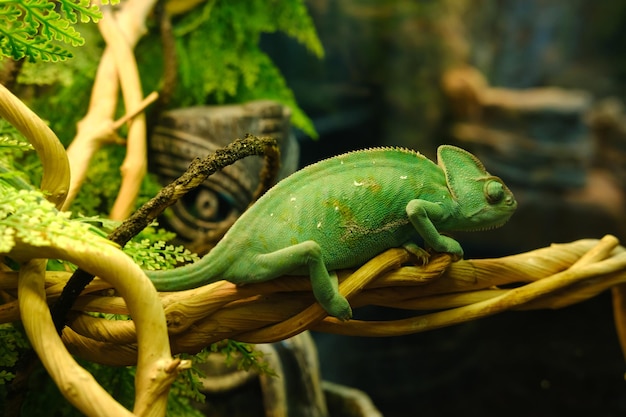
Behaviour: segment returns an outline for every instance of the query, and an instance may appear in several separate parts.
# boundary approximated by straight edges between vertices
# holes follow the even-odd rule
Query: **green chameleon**
[[[438,165],[417,152],[396,148],[377,148],[351,152],[321,161],[296,172],[273,187],[242,215],[218,244],[198,262],[167,271],[145,271],[159,291],[176,291],[193,288],[223,279],[236,284],[246,284],[269,280],[288,274],[310,276],[314,295],[323,308],[331,315],[344,320],[351,317],[351,309],[347,300],[339,293],[336,275],[328,272],[358,266],[387,249],[407,245],[414,245],[413,241],[421,236],[426,245],[439,252],[448,252],[461,259],[463,252],[459,242],[439,232],[483,230],[500,226],[510,218],[517,204],[512,193],[498,177],[491,176],[476,157],[464,150],[450,145],[438,147]]]

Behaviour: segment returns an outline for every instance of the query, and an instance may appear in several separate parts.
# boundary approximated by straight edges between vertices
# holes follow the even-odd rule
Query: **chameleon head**
[[[499,177],[490,175],[480,161],[472,154],[462,149],[448,145],[438,147],[438,163],[444,172],[450,193],[458,205],[458,216],[455,216],[454,224],[448,225],[447,230],[462,230],[466,231],[488,229],[498,227],[506,223],[517,207],[517,203],[512,193]]]

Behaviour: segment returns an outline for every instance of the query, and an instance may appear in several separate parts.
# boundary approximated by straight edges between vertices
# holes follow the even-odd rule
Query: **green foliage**
[[[90,167],[87,173],[87,177],[75,199],[72,203],[70,209],[74,212],[87,216],[93,216],[110,212],[119,191],[121,184],[121,175],[119,169],[123,160],[125,150],[118,146],[107,145],[94,155],[90,163]]]
[[[96,216],[71,218],[71,212],[59,212],[54,205],[46,200],[41,192],[33,188],[19,176],[17,171],[0,164],[0,253],[8,253],[15,244],[16,238],[36,246],[55,244],[60,246],[67,245],[75,246],[77,241],[88,246],[95,236],[104,238],[118,223]],[[174,267],[180,263],[193,262],[199,260],[198,256],[181,246],[174,246],[165,242],[174,238],[174,233],[156,228],[156,222],[127,244],[124,250],[136,263],[146,269],[161,269]],[[0,137],[0,152],[3,147],[11,149],[29,148],[28,144],[10,138],[5,140]]]
[[[0,119],[0,183],[19,189],[29,189],[31,180],[26,173],[26,168],[19,163],[24,160],[24,155],[34,149],[19,133],[16,129],[3,119]],[[30,172],[38,170],[31,169]]]
[[[296,39],[315,56],[322,58],[323,49],[303,0],[253,0],[242,2],[209,0],[184,16],[173,20],[177,48],[178,78],[175,96],[170,107],[182,107],[195,105],[235,103],[256,99],[275,99],[290,108],[294,125],[313,137],[317,136],[311,121],[298,106],[296,99],[278,68],[259,46],[263,34],[281,32]],[[52,66],[44,62],[26,63],[18,79],[20,83],[38,86],[46,84],[45,94],[34,94],[32,104],[37,113],[50,121],[50,125],[66,146],[73,135],[76,121],[84,112],[101,50],[102,43],[94,24],[76,24],[89,48],[74,47],[70,43],[65,47],[75,58]],[[137,47],[136,52],[144,91],[156,90],[163,79],[162,52],[158,31],[154,27],[154,22],[149,22],[150,31]]]
[[[202,383],[200,379],[203,375],[202,371],[198,369],[197,365],[205,361],[209,351],[205,350],[194,356],[182,354],[182,358],[192,360],[192,367],[180,373],[175,381],[172,385],[168,396],[167,415],[173,417],[180,416],[200,417],[204,415],[194,408],[192,402],[203,403],[205,400],[205,396],[202,392]]]
[[[145,270],[168,269],[173,268],[182,263],[194,262],[200,259],[197,255],[192,253],[187,249],[181,246],[175,246],[167,243],[161,240],[154,242],[149,239],[143,239],[140,241],[132,241],[127,244],[124,249],[125,253],[132,257],[135,262]]]
[[[261,38],[265,33],[282,32],[296,39],[315,56],[323,57],[323,50],[303,0],[248,0],[241,2],[222,0],[208,0],[204,5],[174,21],[179,67],[179,85],[172,105],[179,106],[239,102],[261,98],[277,100],[292,109],[294,124],[310,135],[316,135],[312,123],[299,108],[280,71],[260,47]],[[86,0],[0,0],[0,56],[16,59],[26,58],[18,79],[23,96],[31,98],[30,104],[38,114],[46,118],[66,146],[73,135],[76,121],[84,112],[102,48],[95,22],[101,17],[100,12]],[[120,186],[119,166],[124,157],[124,148],[106,145],[91,163],[88,177],[72,207],[72,211],[88,217],[74,217],[57,211],[31,184],[36,184],[42,175],[37,156],[17,131],[0,119],[0,254],[11,249],[17,238],[32,244],[89,245],[96,236],[104,237],[115,225],[100,216],[109,212]],[[153,225],[134,238],[124,250],[144,269],[168,268],[177,263],[197,260],[197,256],[181,248],[166,244],[174,235]],[[52,381],[43,370],[34,376],[22,415],[79,416],[78,412],[63,399]],[[135,369],[131,367],[109,367],[82,361],[82,365],[117,399],[128,408],[132,407]],[[6,385],[14,376],[12,369],[19,353],[29,345],[20,328],[5,324],[0,326],[0,411],[7,395]],[[193,401],[202,401],[200,371],[195,367],[183,372],[172,387],[167,415],[200,416],[192,407]],[[259,352],[249,345],[234,341],[224,341],[193,357],[195,364],[212,352],[223,352],[229,362],[238,368],[273,374]],[[163,75],[159,62],[161,49],[154,30],[139,46],[137,51],[145,92],[156,89]],[[160,186],[151,175],[144,182],[138,204],[155,195]],[[48,268],[68,268],[67,264],[52,261]],[[52,66],[48,62],[64,61]]]
[[[209,354],[220,351],[226,352],[231,361],[239,360],[236,365],[238,369],[252,369],[259,372],[273,373],[261,359],[262,353],[255,350],[249,345],[233,341],[227,341],[212,345],[210,349],[206,349],[195,355],[181,355],[184,359],[192,359],[192,367],[180,373],[178,377],[172,385],[169,394],[167,408],[167,416],[176,417],[200,417],[204,415],[194,408],[193,403],[201,403],[205,401],[205,396],[202,392],[202,383],[200,379],[205,373],[197,366],[205,361]],[[53,415],[59,417],[77,417],[82,415],[64,400],[55,384],[44,371],[40,370],[32,378],[31,389],[21,414],[24,417],[38,416],[43,415],[42,410],[46,410],[45,415]],[[90,372],[103,388],[128,409],[132,409],[135,394],[134,383],[136,367],[112,367],[93,363],[78,359],[80,365]],[[22,334],[14,329],[9,325],[5,325],[6,329],[0,329],[0,336],[16,334],[14,344],[22,342],[26,343]],[[17,354],[9,353],[5,358],[13,358],[13,362],[0,363],[0,376],[5,366],[12,367],[17,358]],[[5,394],[5,387],[0,379],[0,393]],[[11,379],[13,375],[9,371],[7,380]],[[2,354],[2,346],[0,346],[0,354]]]
[[[119,169],[125,157],[125,149],[118,146],[108,145],[100,149],[92,159],[86,179],[75,199],[70,206],[70,210],[83,216],[100,216],[104,213],[109,213],[117,197],[122,181],[121,174]],[[161,187],[157,180],[155,175],[149,174],[142,181],[136,205],[139,206],[157,194]]]
[[[205,401],[205,396],[202,392],[202,383],[200,379],[204,376],[204,372],[200,369],[199,365],[206,361],[209,354],[220,353],[226,357],[226,365],[235,367],[239,370],[252,371],[261,374],[276,376],[274,372],[263,359],[263,352],[254,349],[253,345],[231,340],[226,340],[221,342],[213,344],[208,348],[193,356],[183,354],[181,357],[192,360],[192,367],[180,374],[171,389],[168,401],[168,416],[201,416],[197,411],[192,409],[192,401],[201,403]]]
[[[0,410],[4,410],[8,391],[7,387],[15,377],[14,368],[21,354],[30,347],[26,337],[20,326],[8,323],[0,324]]]
[[[24,152],[29,151],[34,149],[32,145],[9,123],[4,119],[0,118],[0,161],[7,165],[12,165],[16,156],[21,156]]]
[[[210,348],[211,352],[219,352],[226,356],[226,364],[231,367],[235,361],[237,361],[236,365],[238,370],[253,370],[260,373],[276,376],[275,372],[270,368],[267,362],[263,361],[263,352],[254,349],[252,345],[229,339],[221,342],[212,344]]]
[[[34,150],[33,146],[29,143],[16,135],[8,134],[2,134],[2,129],[5,124],[9,124],[3,119],[0,119],[0,154],[5,149],[25,151]]]
[[[48,121],[51,128],[57,135],[64,145],[68,146],[75,134],[77,121],[83,116],[88,102],[104,44],[96,25],[78,23],[76,26],[85,40],[85,46],[74,47],[68,44],[66,49],[75,57],[66,61],[53,64],[41,61],[25,61],[17,78],[19,84],[15,92],[21,97],[29,97],[28,104],[41,118]]]
[[[37,190],[17,190],[11,187],[3,186],[0,190],[0,253],[8,253],[14,246],[17,239],[34,246],[54,245],[59,246],[87,247],[93,242],[94,236],[87,224],[70,220],[70,213],[57,211],[52,203],[46,200],[41,192]]]
[[[4,385],[15,377],[14,373],[9,369],[12,369],[20,356],[18,355],[30,346],[23,332],[12,324],[8,323],[4,323],[0,325],[0,385]]]
[[[0,54],[6,57],[10,57],[16,60],[26,58],[32,61],[38,60],[55,62],[66,60],[72,56],[70,52],[58,43],[79,46],[84,44],[84,39],[74,26],[79,20],[84,23],[92,21],[97,22],[102,16],[97,6],[90,4],[90,0],[5,0],[0,3]]]
[[[178,106],[198,105],[210,102],[216,103],[241,102],[246,100],[266,98],[274,99],[291,108],[293,113],[293,123],[312,136],[316,136],[312,123],[299,108],[293,95],[279,70],[270,59],[259,47],[262,34],[282,32],[296,39],[317,57],[323,57],[323,49],[303,0],[251,0],[243,2],[234,2],[223,0],[213,0],[176,22],[174,28],[177,44],[179,83],[176,99]]]
[[[20,413],[20,417],[38,417],[44,415],[58,417],[80,417],[84,415],[64,399],[54,382],[42,367],[34,372],[29,382],[29,390]],[[79,364],[92,374],[101,385],[108,392],[119,402],[130,410],[134,402],[134,387],[135,367],[111,367],[93,363],[78,359]]]

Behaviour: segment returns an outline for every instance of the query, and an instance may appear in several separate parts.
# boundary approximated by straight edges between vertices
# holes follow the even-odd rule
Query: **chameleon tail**
[[[172,269],[166,270],[160,270],[144,271],[155,287],[159,291],[180,291],[199,287],[220,280],[222,273],[221,269],[215,261],[216,257],[212,250],[200,260],[196,262]]]

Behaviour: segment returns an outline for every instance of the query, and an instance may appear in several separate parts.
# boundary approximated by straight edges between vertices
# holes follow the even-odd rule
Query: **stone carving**
[[[151,171],[155,173],[162,184],[167,184],[179,176],[194,158],[205,155],[249,133],[259,136],[271,136],[277,140],[281,149],[281,167],[278,178],[285,177],[297,169],[298,159],[298,144],[290,132],[290,110],[274,101],[264,100],[237,105],[206,106],[177,109],[165,112],[162,116],[151,137],[149,146]],[[247,207],[258,184],[258,179],[263,163],[261,157],[248,157],[215,174],[200,187],[180,200],[160,221],[163,226],[176,232],[182,242],[199,252],[206,252],[221,235]]]

